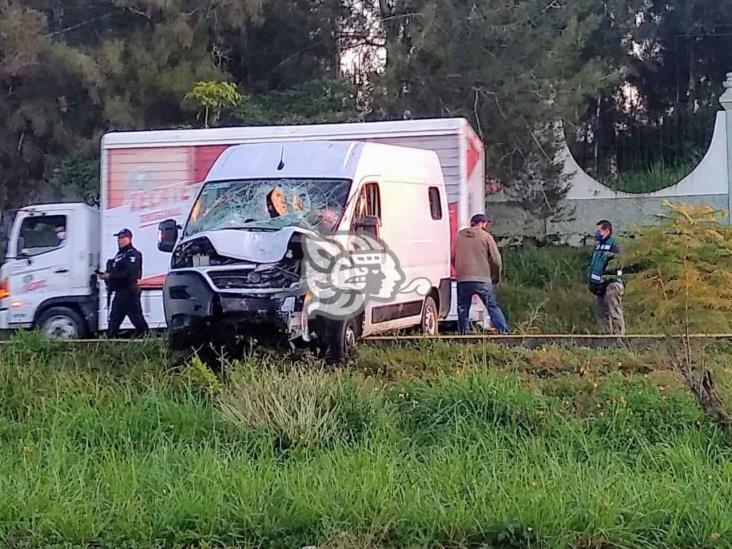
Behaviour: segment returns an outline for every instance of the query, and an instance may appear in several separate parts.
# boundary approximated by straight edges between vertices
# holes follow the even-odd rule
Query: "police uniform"
[[[108,335],[113,338],[118,336],[119,328],[127,315],[135,328],[136,335],[144,335],[148,330],[148,326],[142,312],[141,299],[141,291],[138,285],[138,281],[142,276],[142,255],[131,243],[127,246],[120,249],[114,258],[110,260],[108,284],[109,290],[114,292],[114,297],[109,318],[108,329]],[[131,236],[130,230],[124,230],[114,236],[126,233]]]

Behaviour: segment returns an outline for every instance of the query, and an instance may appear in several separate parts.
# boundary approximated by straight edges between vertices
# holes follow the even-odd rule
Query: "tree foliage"
[[[725,223],[726,213],[707,206],[691,206],[687,204],[673,204],[665,202],[663,214],[659,214],[658,224],[643,228],[629,250],[627,262],[642,265],[640,272],[632,277],[629,287],[629,297],[641,308],[654,314],[659,332],[682,335],[689,331],[693,333],[732,333],[732,228]]]
[[[598,178],[610,181],[626,173],[642,171],[653,164],[672,168],[699,161],[708,147],[725,73],[732,70],[732,0],[604,0],[600,26],[586,53],[587,58],[602,58],[622,72],[623,79],[587,98],[581,123],[568,129],[569,140],[577,142],[574,149],[582,166]]]
[[[732,420],[724,398],[717,388],[703,349],[693,338],[694,334],[730,333],[732,329],[732,227],[724,224],[725,213],[706,206],[674,205],[667,203],[659,224],[642,230],[636,243],[631,249],[628,260],[642,266],[641,270],[632,280],[630,298],[655,317],[658,333],[667,334],[669,361],[672,368],[681,378],[706,414],[723,430],[729,442],[732,443]]]
[[[590,0],[570,0],[548,3],[542,0],[521,0],[509,3],[498,0],[468,3],[451,0],[394,0],[380,2],[381,14],[385,21],[387,63],[377,104],[385,116],[410,117],[433,116],[465,116],[473,122],[487,146],[489,174],[500,179],[511,196],[543,218],[558,215],[558,205],[566,190],[558,157],[562,142],[553,125],[558,120],[577,120],[581,114],[578,108],[586,97],[612,81],[613,71],[595,60],[583,59],[583,50],[597,28],[594,2]]]
[[[233,124],[246,125],[325,123],[352,122],[364,121],[365,114],[358,104],[358,91],[354,85],[344,80],[312,80],[283,91],[273,90],[266,94],[253,97],[237,106],[230,115],[229,122]]]
[[[732,0],[651,1],[641,0],[533,0],[464,2],[457,0],[168,0],[1,0],[0,13],[0,210],[38,199],[54,189],[87,188],[91,165],[86,151],[98,149],[100,137],[105,131],[181,127],[194,125],[326,122],[438,116],[467,116],[488,145],[488,173],[501,179],[509,195],[543,218],[559,215],[564,186],[556,154],[561,144],[554,125],[558,120],[570,128],[588,120],[600,96],[602,105],[621,105],[619,90],[630,84],[636,87],[649,118],[680,103],[711,108],[722,73],[732,67],[730,42],[725,27]],[[344,75],[340,67],[344,57],[360,59],[356,75]],[[383,54],[384,66],[375,61]]]
[[[213,115],[212,122],[216,122],[220,118],[222,110],[226,108],[230,109],[236,107],[243,99],[243,97],[234,85],[228,82],[217,82],[201,81],[196,83],[190,91],[185,95],[184,100],[191,102],[204,110],[204,127],[208,128],[209,124],[209,113],[213,110]]]
[[[222,79],[225,75],[218,53],[221,33],[253,21],[263,8],[262,0],[246,0],[235,2],[173,0],[164,3],[128,0],[33,1],[7,0],[0,2],[0,165],[0,209],[37,199],[43,190],[50,188],[53,172],[65,156],[92,142],[96,148],[102,131],[114,129],[136,129],[177,126],[185,122],[189,115],[181,104],[185,94],[197,81]]]

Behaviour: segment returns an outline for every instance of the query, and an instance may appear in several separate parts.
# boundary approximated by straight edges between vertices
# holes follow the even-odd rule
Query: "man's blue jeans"
[[[494,290],[492,284],[483,282],[458,282],[457,287],[458,313],[459,333],[466,334],[468,330],[469,320],[469,314],[473,295],[477,294],[485,306],[491,319],[492,324],[498,333],[507,333],[508,329],[507,322],[503,313],[497,302]]]

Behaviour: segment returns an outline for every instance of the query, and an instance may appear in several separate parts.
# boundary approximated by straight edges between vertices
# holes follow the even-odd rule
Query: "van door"
[[[382,237],[397,260],[399,268],[404,277],[390,302],[379,304],[374,308],[372,322],[378,324],[378,331],[407,328],[420,324],[424,305],[424,295],[432,288],[438,288],[442,279],[449,277],[449,222],[444,214],[444,200],[439,185],[423,180],[383,180],[382,205],[383,230]]]
[[[47,299],[67,295],[71,287],[72,265],[73,255],[70,250],[70,243],[67,235],[72,233],[70,210],[57,210],[51,213],[22,212],[16,223],[9,252],[8,283],[11,300],[11,321],[15,324],[27,324],[33,321],[38,306]]]
[[[367,294],[373,294],[377,285],[381,284],[384,274],[381,270],[382,266],[374,255],[370,256],[366,253],[358,253],[362,241],[360,237],[370,237],[381,240],[381,224],[382,220],[381,205],[381,191],[378,181],[370,181],[363,184],[355,203],[349,230],[351,234],[348,247],[357,266],[366,268],[369,272],[368,277],[374,277],[365,281]],[[373,302],[373,295],[368,295],[364,316],[364,335],[368,335],[371,331],[373,307],[380,304]]]

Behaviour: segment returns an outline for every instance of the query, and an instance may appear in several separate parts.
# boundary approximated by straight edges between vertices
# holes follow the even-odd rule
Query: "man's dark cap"
[[[113,236],[120,237],[127,237],[132,238],[132,233],[130,229],[125,228],[124,228],[117,233]]]
[[[481,223],[486,223],[490,221],[486,215],[482,214],[475,214],[471,219],[471,224],[474,225]]]

